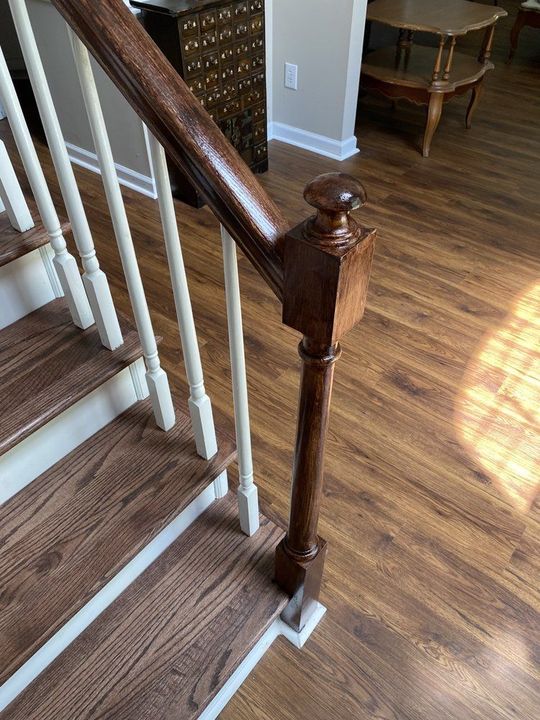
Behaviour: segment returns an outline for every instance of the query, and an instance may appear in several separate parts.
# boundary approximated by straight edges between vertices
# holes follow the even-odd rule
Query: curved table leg
[[[467,109],[466,116],[466,128],[470,129],[472,125],[472,118],[480,99],[481,95],[483,91],[483,83],[481,82],[476,85],[472,88],[471,98]]]
[[[514,56],[518,43],[520,33],[522,29],[526,23],[526,14],[522,9],[518,13],[510,34],[510,49],[508,58],[507,62],[510,63]]]
[[[424,135],[422,153],[424,157],[429,157],[430,148],[432,139],[440,120],[444,98],[444,94],[439,92],[431,92],[428,108],[427,121]]]

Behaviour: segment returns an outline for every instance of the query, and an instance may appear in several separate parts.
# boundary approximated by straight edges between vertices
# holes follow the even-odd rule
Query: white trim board
[[[145,175],[115,162],[115,166],[120,184],[125,186],[142,194],[153,199],[157,199],[157,194],[155,181],[153,177]],[[71,162],[94,172],[100,174],[99,162],[96,154],[85,149],[68,142],[66,142],[66,146]]]
[[[268,140],[274,139],[339,161],[344,160],[358,153],[357,140],[354,135],[345,140],[340,141],[321,135],[307,131],[279,122],[274,122],[269,124],[268,133]]]
[[[227,681],[215,697],[201,714],[197,720],[215,720],[260,660],[276,638],[282,635],[298,648],[302,648],[305,643],[326,612],[326,608],[318,602],[316,608],[301,632],[297,633],[293,630],[280,618],[276,619]]]

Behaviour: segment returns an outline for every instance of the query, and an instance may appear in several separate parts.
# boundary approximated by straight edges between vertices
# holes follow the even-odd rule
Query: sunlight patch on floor
[[[480,349],[469,362],[456,403],[455,420],[459,438],[471,457],[516,509],[527,513],[540,491],[540,281],[520,296],[502,325],[484,340]]]

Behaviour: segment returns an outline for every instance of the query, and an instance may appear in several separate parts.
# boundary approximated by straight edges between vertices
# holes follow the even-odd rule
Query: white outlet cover
[[[285,87],[290,89],[297,90],[297,80],[298,66],[294,64],[289,63],[285,63]]]

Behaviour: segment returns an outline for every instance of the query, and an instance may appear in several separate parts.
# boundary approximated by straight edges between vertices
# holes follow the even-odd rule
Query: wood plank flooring
[[[120,316],[124,343],[112,353],[103,347],[95,325],[82,332],[72,324],[68,308],[63,299],[57,299],[4,329],[0,335],[0,384],[2,391],[0,398],[0,453],[4,453],[136,360],[142,356],[138,335],[133,325]]]
[[[114,604],[32,685],[8,707],[3,715],[6,719],[37,720],[113,718],[117,720],[172,718],[195,720],[284,607],[289,599],[271,580],[274,548],[283,536],[282,531],[266,518],[262,518],[259,533],[248,539],[238,528],[236,495],[231,491],[226,497],[215,503],[138,578]]]
[[[196,453],[189,417],[177,411],[177,424],[167,434],[156,427],[150,401],[146,400],[126,411],[0,508],[2,543],[0,551],[0,576],[2,580],[0,601],[0,685],[14,672],[172,520],[180,514],[235,458],[235,450],[229,438],[219,435],[219,452],[209,461],[202,460]]]
[[[32,199],[27,197],[27,203],[35,224],[33,228],[23,233],[16,230],[11,226],[7,213],[0,213],[0,267],[48,243],[49,241],[48,235],[42,223],[35,203]],[[64,218],[60,218],[62,233],[66,236],[71,230],[71,224]]]
[[[369,96],[361,101],[358,117],[360,154],[340,164],[276,142],[270,143],[270,171],[260,179],[294,225],[309,212],[301,196],[304,184],[320,172],[338,170],[359,176],[367,187],[369,203],[358,216],[379,232],[367,312],[360,326],[346,337],[336,373],[321,528],[330,545],[322,599],[330,610],[302,653],[279,640],[223,713],[222,720],[327,720],[337,718],[401,720],[537,720],[540,643],[538,458],[539,313],[540,123],[538,31],[524,29],[513,65],[505,66],[509,31],[519,2],[504,2],[512,15],[497,28],[494,65],[470,132],[463,127],[468,97],[451,101],[446,107],[428,160],[416,150],[424,127],[423,109],[400,104],[394,113],[387,102]],[[244,259],[240,260],[256,473],[264,509],[273,517],[286,519],[298,383],[297,334],[282,327],[278,304]],[[218,224],[207,210],[195,211],[179,204],[177,208],[209,392],[218,411],[231,418],[232,409]],[[126,190],[125,197],[157,331],[165,338],[160,352],[171,374],[184,381],[173,304],[154,203]],[[126,292],[98,178],[85,171],[77,171],[102,261],[120,308],[127,310]]]

